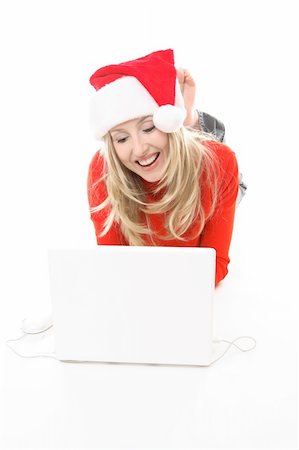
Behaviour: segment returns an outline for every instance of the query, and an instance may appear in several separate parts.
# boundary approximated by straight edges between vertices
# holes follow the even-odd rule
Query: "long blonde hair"
[[[145,245],[144,236],[150,236],[151,241],[154,246],[153,232],[150,228],[148,218],[150,214],[165,214],[165,226],[167,235],[158,237],[165,240],[176,239],[184,241],[184,235],[193,223],[195,219],[200,218],[200,226],[197,232],[199,237],[206,222],[214,212],[217,200],[217,167],[214,163],[214,157],[210,149],[204,145],[204,141],[214,139],[211,135],[195,130],[183,127],[179,131],[168,134],[169,140],[169,149],[164,177],[155,185],[152,194],[156,196],[155,202],[148,202],[144,185],[140,176],[126,168],[117,155],[109,132],[105,137],[103,177],[99,181],[104,181],[106,185],[108,196],[100,205],[90,208],[91,214],[108,207],[110,211],[104,225],[100,236],[106,235],[115,220],[120,226],[121,231],[129,245]],[[203,173],[211,195],[211,204],[208,212],[204,210],[201,195],[201,181]]]

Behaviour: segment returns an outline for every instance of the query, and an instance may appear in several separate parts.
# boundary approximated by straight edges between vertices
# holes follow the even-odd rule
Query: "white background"
[[[2,382],[4,435],[1,449],[100,448],[295,448],[297,328],[298,272],[298,4],[296,0],[248,1],[101,1],[23,1],[7,0],[0,5],[1,79],[0,88],[1,150],[0,173],[1,191],[1,349],[3,355]],[[144,402],[138,403],[138,367],[131,375],[137,384],[137,392],[122,396],[121,384],[131,368],[115,374],[114,410],[103,411],[99,399],[99,422],[104,422],[106,431],[93,434],[88,427],[96,427],[96,415],[84,422],[81,416],[74,416],[73,440],[57,436],[64,431],[62,424],[54,426],[57,411],[51,406],[52,431],[41,440],[29,433],[26,439],[17,431],[24,416],[23,434],[37,417],[30,405],[50,386],[41,384],[47,372],[56,375],[54,361],[20,360],[5,347],[4,340],[18,336],[20,320],[29,312],[49,306],[46,251],[53,246],[82,246],[96,243],[88,209],[86,187],[88,164],[98,147],[89,130],[89,76],[101,66],[136,58],[156,50],[174,48],[176,65],[188,68],[197,80],[197,107],[221,119],[227,128],[226,142],[235,151],[249,191],[238,209],[231,251],[230,273],[221,287],[220,299],[235,298],[232,303],[224,301],[217,311],[225,316],[228,307],[235,308],[229,313],[243,319],[244,310],[252,320],[246,329],[234,329],[231,335],[269,332],[258,358],[259,364],[264,362],[265,383],[269,383],[282,402],[274,407],[268,395],[265,415],[251,428],[242,422],[239,414],[229,412],[230,399],[238,385],[229,383],[227,401],[217,405],[217,393],[213,403],[219,414],[216,420],[222,440],[212,440],[208,424],[203,439],[196,432],[196,419],[192,404],[171,413],[164,407],[171,398],[158,397],[153,406],[150,392]],[[60,395],[69,398],[73,389],[84,399],[82,386],[86,381],[81,366],[74,385],[68,385],[67,371],[63,373]],[[248,424],[258,413],[258,405],[246,415],[246,403],[255,392],[259,378],[257,372],[244,390],[237,406],[243,405]],[[37,378],[30,384],[35,400],[24,406],[25,394],[31,375]],[[166,388],[172,373],[167,371],[152,375]],[[180,389],[180,375],[176,375],[178,404],[184,403],[185,390]],[[148,412],[155,408],[163,415],[164,425]],[[80,426],[89,437],[85,442],[78,439]],[[122,439],[113,428],[114,419],[122,431]],[[136,438],[135,422],[141,430],[140,439]],[[292,398],[283,399],[286,385]],[[246,430],[248,440],[242,440],[241,430]],[[235,441],[228,437],[229,431],[239,437]],[[47,407],[41,400],[38,411]],[[106,407],[111,404],[103,393]],[[143,413],[148,423],[140,422]],[[126,423],[128,413],[133,422]],[[272,386],[269,366],[273,371]],[[229,370],[225,379],[230,383]]]

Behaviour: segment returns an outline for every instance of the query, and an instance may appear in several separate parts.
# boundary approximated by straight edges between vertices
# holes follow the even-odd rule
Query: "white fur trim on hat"
[[[181,127],[186,116],[183,99],[178,82],[176,82],[176,100],[175,105],[163,105],[160,107],[144,86],[135,77],[129,76],[124,76],[106,85],[94,93],[91,100],[91,124],[93,133],[96,139],[100,139],[112,128],[121,123],[144,116],[153,115],[153,120],[156,127],[162,131],[169,133],[175,131]]]

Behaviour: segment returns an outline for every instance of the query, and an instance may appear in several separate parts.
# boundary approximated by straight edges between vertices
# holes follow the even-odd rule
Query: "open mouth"
[[[142,167],[148,167],[154,164],[156,160],[157,160],[160,154],[159,152],[150,157],[150,158],[138,161],[135,161]]]

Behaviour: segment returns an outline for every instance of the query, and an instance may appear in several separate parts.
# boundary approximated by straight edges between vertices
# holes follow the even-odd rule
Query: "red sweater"
[[[227,146],[221,143],[212,141],[204,143],[214,152],[216,164],[219,164],[219,180],[220,184],[218,205],[213,215],[206,223],[200,236],[195,238],[196,230],[199,226],[199,218],[195,221],[187,232],[182,236],[187,239],[183,241],[175,239],[171,240],[164,240],[158,237],[166,234],[163,214],[153,214],[149,215],[150,226],[154,233],[156,245],[161,246],[213,247],[216,251],[216,273],[215,284],[217,284],[225,277],[228,272],[227,268],[230,261],[228,254],[231,240],[234,220],[235,207],[239,184],[238,179],[238,167],[235,153]],[[88,181],[88,198],[90,206],[98,206],[107,196],[106,186],[104,182],[98,183],[95,188],[92,188],[93,183],[97,181],[101,177],[103,168],[103,158],[99,151],[94,156],[89,166]],[[94,224],[98,245],[128,245],[120,230],[119,224],[115,223],[113,225],[105,236],[99,237],[104,221],[109,213],[108,208],[96,213],[90,215]],[[210,203],[210,192],[207,185],[203,183],[202,188],[202,201],[205,211],[208,211]],[[150,192],[151,183],[144,181],[145,188],[148,192],[147,199],[150,202],[155,200]],[[145,237],[146,245],[152,245],[147,237]]]

